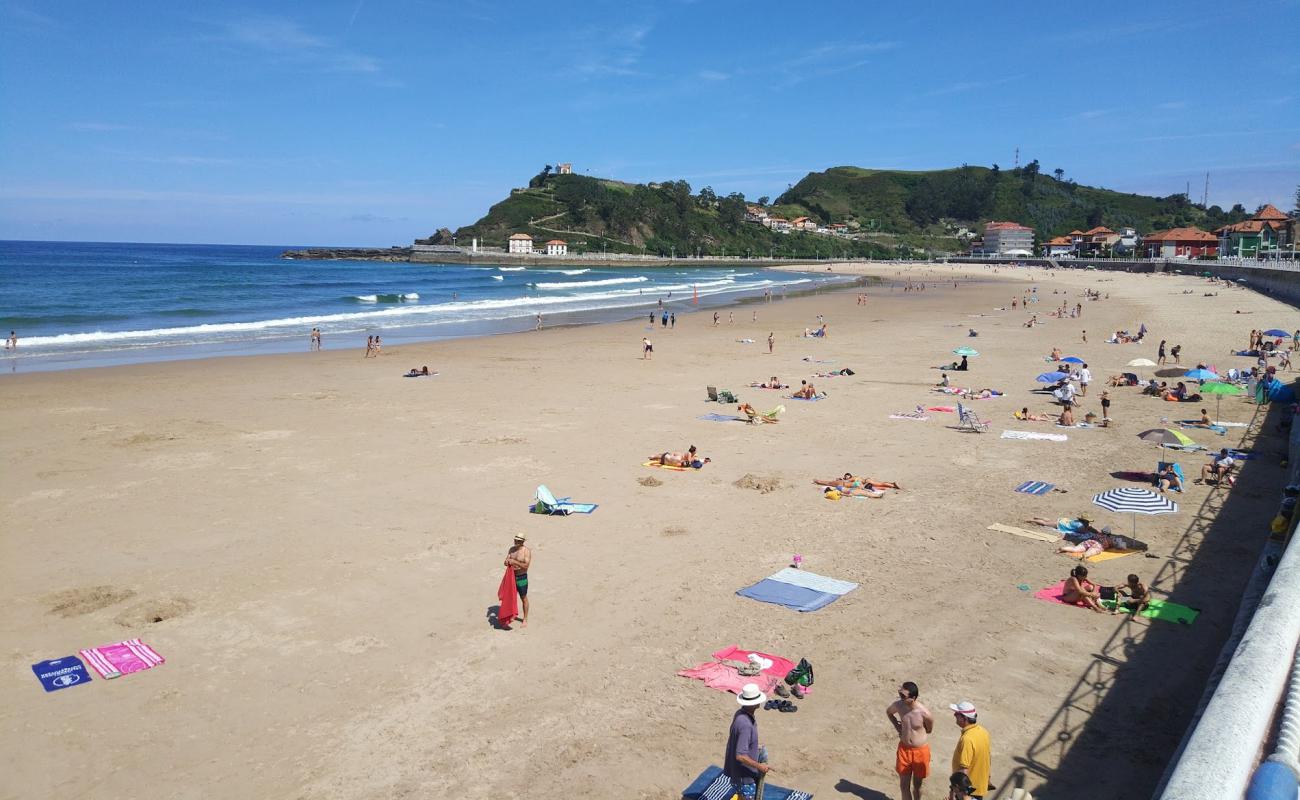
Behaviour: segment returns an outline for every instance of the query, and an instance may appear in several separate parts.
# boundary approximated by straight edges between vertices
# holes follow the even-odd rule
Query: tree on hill
[[[1064,174],[1064,170],[1058,167],[1053,172],[1055,179],[1059,182],[1063,181]]]

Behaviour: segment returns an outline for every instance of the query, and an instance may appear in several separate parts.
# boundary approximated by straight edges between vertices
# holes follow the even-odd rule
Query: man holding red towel
[[[514,538],[512,546],[509,550],[503,564],[513,572],[515,586],[522,605],[522,613],[519,617],[521,625],[526,627],[529,610],[528,591],[528,570],[531,563],[531,552],[525,543],[527,538],[522,534],[517,534]]]

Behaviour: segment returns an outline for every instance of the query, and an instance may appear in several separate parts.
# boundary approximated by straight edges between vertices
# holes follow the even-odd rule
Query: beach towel
[[[1199,610],[1179,604],[1152,598],[1147,608],[1138,614],[1145,618],[1180,624],[1192,624],[1200,614]],[[1115,601],[1103,600],[1100,605],[1109,609],[1114,609]]]
[[[986,529],[1007,533],[1025,538],[1048,542],[1058,542],[1062,539],[1059,533],[1052,533],[1045,530],[1041,531],[1027,529],[997,523],[990,525]]]
[[[139,639],[131,639],[112,644],[81,650],[79,654],[102,678],[110,679],[135,672],[146,670],[163,663],[165,659],[155,651]]]
[[[772,666],[762,670],[762,672],[783,679],[795,666],[794,662],[783,657],[764,652],[745,650],[733,645],[713,653],[712,658],[723,661],[737,661],[746,662],[752,654],[772,662]]]
[[[720,767],[710,766],[701,773],[682,793],[683,800],[731,800],[733,793],[730,779],[725,775]],[[806,792],[784,788],[770,783],[764,783],[764,800],[812,800],[813,795]]]
[[[648,461],[642,464],[642,466],[673,471],[688,471],[693,468],[678,466],[661,464]]]
[[[1027,481],[1014,489],[1016,492],[1034,495],[1043,495],[1051,491],[1055,488],[1055,484],[1047,483],[1039,481]]]
[[[810,397],[804,397],[792,395],[784,396],[786,399],[812,401],[817,401],[823,399],[826,397],[825,393],[821,393]]]
[[[858,588],[857,583],[835,579],[824,576],[801,569],[786,567],[768,579],[829,594],[844,595]]]
[[[925,408],[928,411],[946,413],[956,413],[956,407],[942,406],[933,406]]]
[[[745,418],[716,413],[712,413],[700,416],[696,419],[707,421],[714,421],[723,422],[738,421],[743,422],[748,420],[743,419]]]
[[[1068,441],[1068,436],[1064,434],[1058,434],[1020,431],[1004,430],[1000,438],[1005,439],[1028,440],[1064,441]]]
[[[676,674],[681,677],[702,680],[707,687],[720,691],[739,694],[747,683],[756,683],[763,692],[771,694],[779,679],[775,675],[761,673],[754,676],[741,676],[734,665],[714,661],[701,663],[696,667],[680,670]]]
[[[822,592],[769,579],[764,579],[754,584],[736,591],[738,595],[759,601],[783,606],[801,612],[810,612],[818,610],[838,600],[841,595]]]
[[[1084,559],[1084,553],[1062,553],[1074,559],[1085,561],[1089,563],[1096,563],[1106,561],[1131,555],[1139,551],[1104,551],[1096,555]]]
[[[509,626],[518,615],[519,598],[514,577],[514,572],[512,568],[506,567],[498,592],[499,608],[497,614],[497,622],[499,626],[504,627]]]
[[[930,418],[923,413],[915,412],[897,412],[889,415],[889,419],[898,419],[918,421],[926,421]]]
[[[75,656],[69,656],[62,658],[42,661],[32,665],[32,669],[46,692],[52,692],[91,681],[91,676],[80,659]]]
[[[1209,430],[1221,436],[1226,435],[1228,429],[1224,426],[1213,424],[1206,426],[1198,424],[1196,420],[1190,421],[1178,421],[1179,428],[1188,429],[1192,429]]]

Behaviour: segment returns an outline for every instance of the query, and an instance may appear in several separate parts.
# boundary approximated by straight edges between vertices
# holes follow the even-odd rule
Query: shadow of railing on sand
[[[1091,655],[1071,690],[1026,751],[1012,759],[1014,766],[1009,775],[995,763],[995,772],[1005,777],[991,797],[1004,800],[1018,787],[1039,786],[1032,791],[1040,800],[1078,796],[1082,787],[1096,797],[1150,797],[1194,713],[1237,609],[1237,602],[1268,535],[1268,524],[1274,513],[1273,484],[1283,480],[1267,451],[1261,459],[1246,459],[1233,488],[1214,486],[1196,511],[1192,521],[1148,584],[1155,597],[1198,608],[1203,612],[1195,625],[1182,625],[1125,616],[1098,652]],[[1276,404],[1258,410],[1238,447],[1273,446],[1272,430],[1284,410]],[[1206,598],[1218,593],[1220,605],[1206,607]],[[1213,641],[1207,641],[1205,631],[1213,626]]]

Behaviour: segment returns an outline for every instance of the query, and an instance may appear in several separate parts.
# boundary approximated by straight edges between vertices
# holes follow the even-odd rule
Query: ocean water
[[[632,318],[655,307],[660,299],[677,315],[764,293],[806,290],[844,277],[732,267],[691,268],[530,267],[284,260],[278,256],[288,247],[0,241],[0,336],[16,331],[18,349],[0,352],[6,372],[65,368],[185,358],[307,350],[310,328],[320,327],[325,348],[364,346],[366,336],[377,333],[388,343],[491,334],[531,329],[539,312],[550,326]]]

